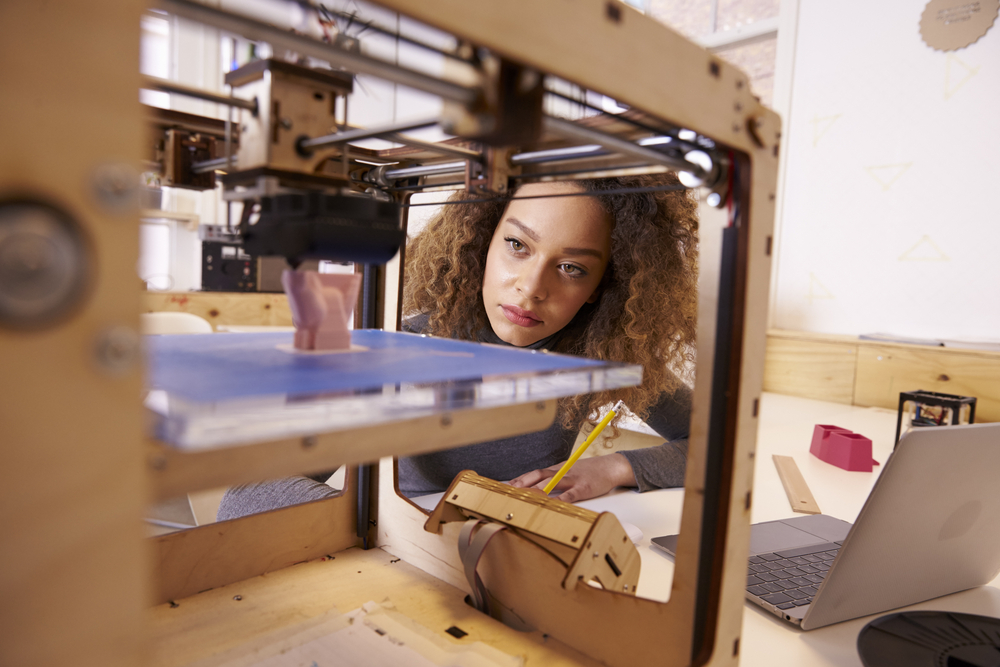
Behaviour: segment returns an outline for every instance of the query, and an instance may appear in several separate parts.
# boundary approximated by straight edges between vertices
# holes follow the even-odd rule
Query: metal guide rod
[[[144,88],[177,94],[248,110],[255,114],[257,113],[258,105],[256,100],[249,100],[232,97],[206,90],[189,86],[176,82],[150,76],[144,76],[142,86]]]
[[[469,60],[453,52],[439,48],[414,38],[378,25],[372,20],[360,20],[358,16],[346,12],[333,10],[328,7],[324,7],[325,13],[350,21],[358,20],[358,25],[363,27],[363,31],[371,31],[414,46],[450,59],[469,64]]]
[[[267,42],[278,51],[285,49],[297,52],[302,55],[327,61],[336,66],[343,67],[352,73],[369,75],[435,95],[444,99],[465,104],[472,103],[480,95],[478,90],[449,82],[326,43],[244,16],[204,5],[192,0],[152,0],[151,6],[171,14],[242,36],[250,40]]]
[[[511,165],[534,164],[578,158],[587,158],[608,155],[609,151],[600,145],[592,144],[562,148],[519,153],[510,156]]]
[[[454,162],[389,170],[385,170],[384,177],[389,180],[460,172],[464,172],[466,165],[465,161]]]
[[[600,157],[615,154],[615,153],[598,144],[585,145],[518,153],[510,157],[511,165],[536,164],[576,159]],[[696,148],[665,135],[659,135],[640,139],[636,144],[641,147],[671,144],[683,149],[692,150]]]
[[[564,137],[601,145],[608,150],[657,164],[662,164],[678,171],[690,172],[701,180],[707,178],[708,174],[702,167],[682,159],[670,156],[641,146],[637,144],[619,137],[578,125],[563,119],[546,116],[543,120],[545,129]]]
[[[360,128],[342,131],[314,138],[303,139],[298,142],[299,148],[307,151],[359,140],[378,137],[389,134],[395,134],[401,132],[437,125],[439,121],[435,119],[427,119],[418,121],[407,121],[371,128]]]
[[[419,148],[444,155],[448,155],[473,160],[479,162],[483,160],[482,152],[447,144],[424,141],[400,134],[393,134],[385,137],[386,139],[395,141],[412,147]]]
[[[512,165],[533,164],[597,157],[614,154],[625,153],[640,158],[643,164],[653,161],[659,164],[665,164],[679,170],[695,173],[703,173],[702,167],[689,162],[643,148],[649,145],[662,145],[674,142],[670,137],[658,136],[641,139],[637,144],[611,137],[619,142],[629,145],[636,150],[612,150],[599,144],[594,144],[520,153],[511,156],[510,161]],[[387,180],[462,172],[465,168],[465,162],[454,162],[389,170],[383,174]],[[656,160],[649,159],[648,154],[656,155]],[[440,145],[429,144],[428,149]],[[400,140],[405,143],[410,140]]]
[[[199,174],[205,173],[219,169],[223,169],[229,167],[229,158],[224,157],[197,162],[192,163],[191,167],[192,173]]]

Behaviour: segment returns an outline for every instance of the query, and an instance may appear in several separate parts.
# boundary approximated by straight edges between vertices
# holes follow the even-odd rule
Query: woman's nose
[[[541,265],[533,263],[528,263],[522,266],[522,270],[518,273],[516,287],[518,292],[523,296],[533,301],[540,301],[547,297],[547,291],[544,269]]]

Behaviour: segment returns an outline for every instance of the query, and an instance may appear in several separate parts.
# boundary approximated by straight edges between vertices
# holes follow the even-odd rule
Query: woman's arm
[[[654,489],[682,486],[684,482],[691,406],[691,389],[682,384],[673,394],[664,394],[651,410],[645,422],[668,441],[659,446],[582,459],[569,471],[555,488],[563,492],[560,497],[569,503],[604,495],[617,486],[635,487],[641,492]],[[556,465],[526,473],[510,481],[511,485],[520,488],[543,488],[562,465]]]

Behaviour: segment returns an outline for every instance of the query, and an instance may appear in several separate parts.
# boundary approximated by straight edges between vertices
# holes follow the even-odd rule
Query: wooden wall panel
[[[856,405],[881,407],[898,409],[899,392],[922,389],[977,398],[976,421],[1000,421],[1000,354],[919,346],[865,344],[859,350],[857,376],[854,400]]]
[[[850,336],[771,330],[768,335],[764,390],[772,392],[847,404],[897,409],[900,392],[921,389],[978,398],[976,422],[1000,422],[1000,352],[931,346],[875,342]]]
[[[207,320],[216,328],[221,325],[241,325],[292,326],[291,312],[285,294],[273,293],[184,292],[146,292],[143,296],[143,312],[185,312],[197,315]]]
[[[767,391],[851,405],[853,398],[857,360],[857,342],[814,341],[768,335],[763,390]]]

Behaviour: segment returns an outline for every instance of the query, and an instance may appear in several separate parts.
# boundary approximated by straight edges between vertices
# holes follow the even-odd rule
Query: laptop
[[[752,525],[746,599],[803,630],[808,630],[859,617],[883,612],[989,583],[1000,573],[1000,423],[912,429],[901,438],[853,525],[821,514]],[[652,544],[674,556],[677,536],[652,538]]]

